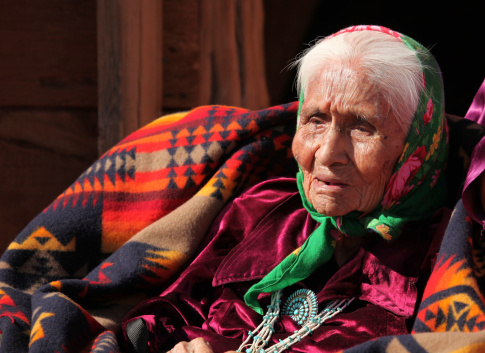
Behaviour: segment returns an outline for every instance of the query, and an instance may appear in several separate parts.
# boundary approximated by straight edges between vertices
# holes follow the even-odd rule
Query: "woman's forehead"
[[[304,102],[301,113],[306,114],[312,111],[319,111],[321,112],[334,111],[341,114],[347,114],[358,115],[367,119],[375,119],[383,116],[387,116],[389,112],[388,106],[384,100],[377,84],[368,79],[362,70],[350,67],[334,65],[323,69],[308,83]]]

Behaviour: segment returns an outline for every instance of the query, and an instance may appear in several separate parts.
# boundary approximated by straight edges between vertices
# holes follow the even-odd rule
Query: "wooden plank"
[[[151,121],[159,117],[161,113],[162,81],[161,82],[162,62],[162,2],[158,0],[144,0],[140,1],[122,0],[120,4],[121,32],[121,69],[122,75],[121,86],[122,98],[121,102],[122,120],[122,135],[125,136]]]
[[[86,169],[92,164],[97,157],[96,134],[97,114],[95,110],[81,110],[77,111],[57,110],[2,110],[0,112],[0,225],[2,232],[0,239],[0,253],[19,232],[40,212],[62,192]]]
[[[2,233],[0,240],[0,249],[2,253],[4,249],[25,226],[40,212],[47,206],[79,176],[90,164],[87,160],[76,159],[71,157],[44,150],[40,150],[0,140],[0,147],[3,151],[0,155],[0,201],[0,222]]]
[[[97,120],[97,111],[93,109],[74,110],[54,109],[0,109],[0,140],[15,144],[52,152],[76,159],[95,159],[97,156],[96,144]]]
[[[228,105],[241,106],[241,85],[240,68],[236,38],[236,1],[212,0],[202,0],[201,17],[201,49],[200,56],[201,60],[200,79],[200,104],[223,104]]]
[[[201,27],[200,76],[199,91],[200,99],[199,104],[220,104],[240,106],[252,109],[260,109],[268,106],[269,102],[264,64],[264,50],[263,33],[264,15],[262,0],[201,0]]]
[[[0,15],[0,68],[0,106],[17,107],[21,106],[40,107],[84,107],[95,108],[97,104],[97,81],[95,0],[78,1],[70,0],[51,0],[47,3],[25,0],[2,0]]]
[[[163,0],[163,109],[165,113],[176,111],[187,110],[199,105],[199,83],[200,57],[200,0]]]
[[[100,155],[110,148],[114,144],[121,139],[122,135],[121,124],[122,120],[121,103],[122,98],[121,93],[121,42],[119,4],[118,1],[97,0],[97,17],[98,29],[97,33],[98,61],[98,152]]]
[[[102,153],[112,146],[125,136],[160,116],[161,112],[162,84],[161,80],[162,70],[162,2],[158,0],[145,0],[141,1],[121,0],[117,1],[103,0],[98,0],[97,20],[98,24],[98,73],[99,81],[98,98],[99,120],[99,152]]]
[[[241,89],[242,97],[242,106],[254,109],[261,109],[269,106],[269,97],[266,78],[265,57],[264,32],[264,27],[265,15],[262,0],[239,0],[240,23],[236,27],[241,29],[240,32],[242,47],[240,51],[241,61],[241,66],[243,66],[242,77],[243,84]]]

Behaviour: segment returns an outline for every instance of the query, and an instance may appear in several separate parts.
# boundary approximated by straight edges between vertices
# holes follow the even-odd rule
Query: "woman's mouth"
[[[347,184],[339,181],[333,180],[323,180],[316,178],[315,181],[318,187],[322,187],[341,188],[347,186]]]

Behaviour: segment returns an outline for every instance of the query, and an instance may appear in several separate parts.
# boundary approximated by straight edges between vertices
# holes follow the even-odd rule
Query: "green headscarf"
[[[392,240],[399,236],[402,228],[408,222],[428,218],[446,202],[446,187],[444,173],[448,152],[448,141],[446,121],[444,117],[444,96],[441,75],[437,64],[432,55],[421,55],[428,52],[423,46],[409,37],[380,26],[353,26],[337,32],[332,37],[345,32],[364,31],[380,31],[396,37],[415,52],[423,70],[423,80],[424,88],[421,94],[418,105],[402,154],[388,183],[379,207],[372,212],[365,214],[355,211],[344,216],[330,217],[318,213],[307,199],[303,189],[303,176],[301,170],[297,173],[297,184],[304,206],[310,214],[320,225],[308,238],[302,246],[291,253],[267,275],[249,289],[244,298],[246,303],[260,314],[264,314],[257,300],[259,294],[271,292],[287,287],[307,277],[331,258],[335,248],[335,242],[329,232],[336,229],[349,236],[362,236],[372,230],[385,239]],[[300,95],[300,107],[305,99]]]

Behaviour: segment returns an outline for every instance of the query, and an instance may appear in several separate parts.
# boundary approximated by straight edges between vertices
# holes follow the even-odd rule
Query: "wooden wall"
[[[40,1],[18,0],[1,0],[0,7],[0,229],[0,250],[4,247],[29,221],[69,185],[97,156],[97,89],[96,0],[58,0]]]

